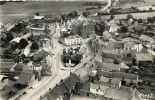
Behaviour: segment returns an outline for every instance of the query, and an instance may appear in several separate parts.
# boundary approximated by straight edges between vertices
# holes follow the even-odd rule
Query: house
[[[108,63],[102,63],[102,66],[98,67],[97,70],[102,71],[108,71],[106,72],[115,71],[120,71],[120,68],[118,64]]]
[[[147,53],[137,53],[135,59],[136,59],[137,65],[142,66],[149,66],[153,64],[153,56],[151,54]]]
[[[98,67],[97,69],[101,71],[101,70],[104,71],[110,72],[111,71],[123,71],[130,68],[125,64],[123,63],[118,64],[108,63],[102,62],[102,66]]]
[[[124,57],[122,58],[124,63],[129,66],[133,65],[133,57]]]
[[[152,48],[151,49],[155,50],[155,42],[151,43],[149,43],[145,46],[148,48]]]
[[[48,33],[44,32],[47,30],[47,24],[46,24],[44,19],[43,18],[45,17],[41,16],[34,16],[34,18],[30,20],[30,26],[31,32],[33,36],[43,36]]]
[[[114,61],[114,59],[110,58],[105,58],[103,55],[102,60],[103,62],[108,63],[113,63]]]
[[[33,77],[34,77],[33,71],[31,67],[27,66],[26,65],[22,63],[18,63],[18,65],[17,63],[15,67],[14,65],[14,71],[19,73],[19,75],[16,76],[16,80],[17,79],[15,83],[15,84],[19,84],[26,85],[31,84],[29,83],[33,81]],[[19,72],[20,70],[20,73]]]
[[[33,54],[32,60],[36,63],[41,63],[41,61],[45,59],[45,57],[49,55],[49,53],[43,49],[41,49],[39,50]]]
[[[138,10],[143,11],[155,10],[155,7],[151,5],[152,6],[144,6],[138,7]]]
[[[107,77],[101,76],[99,82],[99,83],[103,85],[108,86],[111,88],[120,88],[122,85],[121,79],[113,78],[112,79]]]
[[[138,96],[140,100],[154,100],[155,98],[154,92],[155,92],[155,91],[152,91],[149,87],[144,86],[142,87],[136,88],[135,91],[136,96]]]
[[[94,97],[98,96],[102,96],[102,98],[104,98],[106,100],[131,100],[132,96],[132,90],[130,88],[126,87],[122,87],[118,88],[110,87],[111,86],[107,84],[107,85],[100,83],[102,84],[98,83],[90,83],[89,90],[83,87],[82,91],[84,95],[84,91],[85,92],[90,95],[91,94],[96,96]],[[88,86],[89,85],[85,86],[88,87]]]
[[[111,49],[123,49],[124,47],[124,43],[120,41],[107,41],[109,42],[104,42],[104,45],[103,43],[104,48]]]
[[[38,36],[45,35],[45,31],[44,33],[45,29],[45,25],[43,24],[41,25],[39,26],[41,27],[34,27],[34,25],[31,29],[31,32],[33,36]]]
[[[130,42],[129,43],[131,42],[132,43],[140,43],[140,41],[135,38],[129,37],[125,37],[127,38],[123,38],[122,41],[122,42],[126,43]]]
[[[154,43],[154,39],[152,37],[145,35],[141,35],[139,38],[141,41],[146,42]]]
[[[101,96],[106,99],[109,100],[109,99],[112,100],[130,100],[132,96],[132,92],[130,88],[126,87],[121,87],[121,82],[120,80],[116,79],[113,80],[109,83],[96,82],[94,83],[89,83],[89,89],[88,89],[84,87],[80,90],[82,90],[82,92],[87,92],[85,93],[91,94],[97,96]],[[88,83],[87,86],[85,87],[88,87]],[[118,87],[119,85],[120,87]]]
[[[108,90],[109,86],[101,85],[103,84],[94,83],[90,83],[90,93],[98,95],[104,95],[106,91],[107,88]]]
[[[33,69],[34,74],[35,76],[35,80],[36,78],[39,82],[41,79],[41,73],[43,69],[43,65],[39,64],[34,64]]]
[[[124,50],[128,51],[129,52],[141,52],[144,48],[142,44],[138,43],[138,40],[137,42],[133,41],[124,41]]]
[[[110,45],[113,45],[111,46],[115,49],[123,49],[124,47],[124,43],[120,41],[115,41],[117,42],[111,42]]]
[[[77,45],[81,45],[83,40],[82,39],[80,36],[76,35],[77,36],[70,36],[68,37],[63,39],[62,43],[68,46]]]
[[[115,79],[115,78],[111,80],[110,79],[111,87],[114,88],[120,88],[122,84],[121,80],[119,79]]]
[[[122,62],[119,64],[120,69],[123,71],[125,71],[129,69],[129,67],[126,63]]]
[[[88,20],[83,21],[82,28],[81,27],[81,32],[80,32],[82,37],[84,38],[88,37],[92,34],[95,34],[95,23],[90,19],[86,19]]]
[[[134,46],[133,44],[132,50],[136,51],[137,52],[144,52],[145,49],[142,44],[135,44]]]
[[[112,35],[107,31],[106,31],[102,33],[102,35],[105,40],[110,40],[108,39],[112,38]]]
[[[101,76],[99,81],[102,82],[106,82],[104,83],[109,82],[110,78],[102,76]]]
[[[76,84],[76,83],[80,81],[79,77],[76,75],[71,73],[70,77],[64,80],[60,80],[62,81],[53,88],[54,89],[49,89],[49,91],[44,97],[48,99],[49,100],[57,100],[57,98],[63,97],[63,100],[67,100],[71,100],[68,98],[66,99],[66,98],[65,94],[68,93],[70,93],[73,88],[74,90],[74,88]]]
[[[94,34],[95,34],[95,24],[92,19],[87,18],[82,15],[80,15],[76,20],[72,20],[68,23],[70,23],[70,25],[68,24],[70,28],[72,33],[75,34],[79,33],[80,36],[84,38],[89,37],[89,35]]]
[[[21,73],[18,77],[17,82],[16,80],[16,84],[29,85],[34,79],[34,75],[32,70],[29,70],[29,72],[25,72],[27,71]]]
[[[141,81],[139,78],[139,76],[135,74],[126,73],[124,72],[103,72],[105,73],[102,72],[97,73],[101,76],[102,76],[112,79],[114,78],[119,79],[123,81],[126,81],[124,82],[128,84],[129,83],[135,83],[135,84]]]
[[[41,41],[40,40],[41,47],[46,48],[51,48],[48,46],[53,46],[53,44],[49,38],[43,38],[45,39],[40,39]]]
[[[1,58],[0,61],[0,72],[8,72],[10,69],[14,64],[14,63],[13,59],[5,59]]]
[[[108,88],[105,93],[104,96],[106,100],[108,99],[109,100],[131,100],[132,96],[132,90],[131,92],[130,88],[124,87],[120,88],[119,89],[117,88]]]
[[[121,52],[122,51],[115,49],[117,50],[107,49],[103,48],[102,51],[102,55],[104,58],[108,58],[119,59],[123,56]]]
[[[117,25],[115,20],[112,20],[108,23],[110,27],[109,32],[112,33],[116,32],[119,28],[119,26]]]

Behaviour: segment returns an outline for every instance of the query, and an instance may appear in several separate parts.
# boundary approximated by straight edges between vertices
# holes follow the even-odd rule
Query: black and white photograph
[[[0,0],[0,100],[155,100],[155,0]]]

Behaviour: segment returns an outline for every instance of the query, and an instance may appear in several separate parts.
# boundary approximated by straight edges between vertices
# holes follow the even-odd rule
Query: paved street
[[[51,39],[49,44],[44,47],[44,50],[46,50],[50,53],[46,58],[47,62],[51,68],[51,76],[46,76],[41,79],[41,81],[36,81],[36,80],[26,88],[18,92],[17,95],[12,98],[8,99],[11,100],[39,100],[41,96],[43,96],[50,90],[48,89],[53,89],[56,85],[60,83],[61,80],[64,80],[69,77],[71,72],[75,74],[80,77],[81,80],[85,78],[89,73],[88,71],[90,68],[90,63],[92,66],[92,60],[95,56],[94,57],[91,53],[93,52],[87,52],[89,51],[87,47],[88,47],[86,43],[86,39],[82,41],[84,41],[84,45],[82,45],[85,49],[87,51],[83,51],[84,56],[80,64],[79,64],[75,67],[70,68],[64,67],[64,65],[61,59],[61,56],[65,47],[65,46],[59,43],[60,34],[61,26],[59,23],[55,23],[55,26],[51,27],[50,26],[51,32],[50,37]],[[62,2],[64,3],[51,2],[53,3],[46,2],[42,3],[36,2],[27,2],[25,3],[21,2],[20,4],[12,3],[7,3],[4,5],[0,6],[0,22],[4,22],[2,23],[6,24],[9,22],[14,22],[19,19],[21,18],[30,17],[36,13],[37,12],[38,12],[42,15],[48,15],[56,16],[62,14],[67,13],[74,10],[83,10],[84,8],[81,3],[77,3],[77,4],[70,2],[71,3]],[[148,12],[144,13],[132,13],[132,15],[136,18],[145,18],[153,16],[155,16],[155,12]],[[75,97],[70,100],[96,100],[98,99],[93,99],[82,97]],[[112,4],[112,0],[108,0],[108,2],[106,6],[102,9],[103,12],[109,9],[109,8]],[[124,18],[129,14],[120,14],[115,16],[116,19],[120,19]],[[148,49],[148,52],[153,55],[155,55],[155,51],[154,53],[151,49]],[[137,100],[136,98],[135,91],[133,94],[135,98],[133,98],[133,100]],[[101,58],[100,57],[99,59],[94,59],[100,62]],[[108,16],[109,18],[109,15],[105,16],[103,16],[103,18]],[[110,35],[111,33],[112,32],[107,33]]]
[[[20,100],[38,100],[40,97],[41,96],[45,95],[49,90],[50,87],[51,89],[55,87],[57,83],[58,84],[61,80],[68,78],[70,75],[70,71],[73,72],[75,72],[76,70],[84,70],[80,68],[84,66],[82,65],[85,64],[90,58],[91,57],[86,58],[82,63],[77,66],[76,67],[76,68],[62,70],[60,69],[64,68],[63,64],[61,60],[61,56],[63,49],[64,46],[58,42],[58,39],[60,35],[59,36],[60,32],[59,34],[60,30],[58,26],[56,29],[56,33],[52,36],[53,45],[53,49],[51,46],[51,52],[55,54],[51,57],[50,55],[47,59],[47,60],[50,64],[51,66],[52,76],[43,78],[40,82],[39,81],[36,87],[32,89],[28,89],[24,90],[27,94],[24,95],[20,97]],[[79,73],[78,71],[77,72],[76,74],[80,74]],[[16,96],[14,97],[19,97],[17,96],[21,94],[19,94]],[[11,100],[15,99],[13,98],[11,99],[9,100]],[[35,82],[34,84],[36,84]]]
[[[51,65],[52,76],[48,77],[44,77],[39,83],[38,81],[38,85],[36,82],[33,84],[37,84],[37,86],[34,88],[30,90],[30,89],[23,90],[28,93],[20,98],[22,100],[30,100],[30,97],[33,100],[38,100],[40,97],[41,96],[45,94],[51,86],[52,89],[62,78],[65,78],[69,76],[68,72],[69,73],[70,72],[65,71],[61,71],[60,69],[63,65],[61,61],[61,60],[60,56],[63,48],[62,47],[60,43],[59,45],[57,38],[58,40],[57,34],[54,34],[52,38],[54,39],[52,39],[53,41],[53,47],[55,48],[50,47],[46,49],[51,49],[51,52],[55,54],[52,56],[48,56],[47,60],[49,64],[50,65]],[[9,100],[11,100],[15,99],[13,98],[11,99]],[[15,96],[15,97],[19,97],[17,96],[19,95]]]

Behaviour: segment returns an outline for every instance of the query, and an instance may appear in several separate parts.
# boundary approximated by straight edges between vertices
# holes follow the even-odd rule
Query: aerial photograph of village
[[[0,100],[155,100],[155,0],[93,0],[49,0],[9,0],[0,1]]]

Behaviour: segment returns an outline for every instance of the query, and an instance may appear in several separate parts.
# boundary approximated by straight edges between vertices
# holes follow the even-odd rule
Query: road
[[[63,49],[61,45],[61,44],[58,43],[58,33],[53,35],[52,40],[53,44],[50,44],[52,45],[48,47],[50,48],[46,48],[52,51],[53,52],[50,52],[55,54],[52,56],[48,56],[47,61],[50,66],[51,66],[52,76],[46,77],[43,78],[40,82],[36,82],[32,84],[32,86],[33,88],[36,83],[37,85],[36,87],[32,89],[28,89],[28,88],[23,91],[19,94],[18,94],[14,97],[9,100],[13,100],[25,91],[27,94],[24,95],[20,97],[20,100],[37,100],[41,97],[40,96],[47,92],[50,87],[54,87],[61,79],[66,77],[67,76],[69,75],[65,73],[69,73],[70,72],[62,71],[60,69],[63,65],[61,61],[60,54],[61,56],[62,50]]]
[[[36,89],[32,90],[28,90],[26,95],[23,96],[19,99],[22,100],[39,100],[40,96],[44,96],[49,90],[49,88],[53,89],[56,85],[57,84],[62,80],[63,80],[69,77],[70,75],[70,70],[60,70],[56,73],[58,73],[57,76],[53,77],[49,77],[49,79],[48,79],[40,86]],[[71,70],[71,72],[75,72],[77,70],[81,68],[79,67],[82,67],[84,63],[88,62],[87,61],[86,59],[85,62],[84,62],[78,66],[74,69]],[[59,66],[61,65],[60,63],[60,62],[55,65]],[[59,61],[60,61],[60,59],[56,60]]]
[[[107,0],[108,3],[107,4],[104,8],[101,9],[101,12],[104,12],[109,9],[110,6],[111,8],[112,4],[112,0]]]
[[[48,59],[50,64],[50,62],[52,63],[49,65],[53,66],[51,68],[52,72],[52,76],[48,77],[46,77],[39,82],[37,87],[32,89],[28,89],[28,88],[24,90],[26,93],[26,94],[22,96],[21,95],[19,100],[39,100],[40,96],[44,96],[49,90],[49,88],[53,89],[56,85],[57,84],[62,80],[63,80],[69,77],[70,76],[70,72],[76,72],[74,71],[81,69],[79,68],[83,67],[83,63],[84,64],[90,59],[89,57],[84,60],[84,62],[83,62],[77,66],[76,67],[76,68],[62,70],[60,69],[64,67],[62,61],[61,62],[61,58],[60,54],[61,56],[63,49],[62,43],[61,45],[58,41],[58,39],[60,35],[59,34],[60,31],[59,26],[57,30],[56,28],[56,34],[53,35],[53,47],[52,51],[54,54],[55,55],[51,58],[49,57]],[[22,92],[16,96],[15,97],[10,99],[11,100],[13,100],[21,94]],[[54,61],[50,61],[51,60],[52,60]]]
[[[41,82],[39,82],[37,87],[33,89],[28,89],[28,88],[23,91],[26,91],[26,94],[22,96],[21,96],[19,100],[39,100],[40,96],[42,96],[46,94],[49,90],[49,88],[53,89],[56,85],[57,84],[62,80],[68,78],[70,76],[70,70],[63,70],[61,70],[61,67],[63,67],[63,63],[62,65],[60,54],[61,55],[63,47],[62,45],[58,43],[58,36],[60,35],[56,34],[55,35],[57,36],[54,36],[53,41],[54,46],[53,46],[54,48],[52,52],[54,53],[53,58],[49,57],[49,62],[51,63],[52,69],[51,69],[53,73],[52,73],[53,75],[49,77],[45,77]],[[84,63],[88,62],[89,58],[83,62],[75,68],[73,69],[71,69],[72,72],[74,72],[78,70],[82,67]],[[8,18],[11,16],[13,16],[13,14],[9,15],[10,14],[5,14],[8,16],[10,16],[6,18]],[[18,16],[18,13],[15,17],[17,18],[22,15],[22,14]],[[106,6],[109,7],[111,0],[109,0],[109,4]],[[34,9],[33,12],[29,13],[32,15],[35,11]],[[35,9],[38,9],[36,8],[40,6],[38,6],[37,5]],[[59,32],[59,29],[58,29],[56,33]],[[9,99],[12,100],[14,100],[14,98]],[[59,13],[63,11],[58,11]],[[3,13],[7,13],[6,12],[3,12]],[[43,9],[42,13],[44,11]],[[26,12],[25,10],[24,14]],[[49,11],[51,10],[50,8]],[[9,13],[11,12],[7,12],[8,13]],[[5,15],[0,15],[3,16]],[[16,5],[15,3],[14,5]],[[30,12],[29,10],[28,12]],[[13,13],[15,13],[14,11]],[[28,15],[29,17],[29,14]]]

